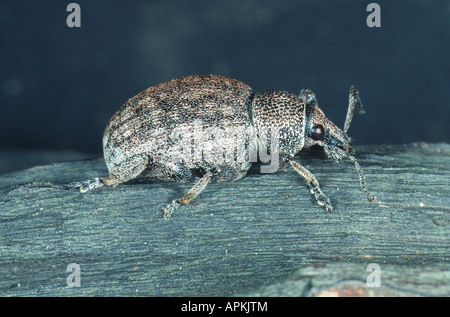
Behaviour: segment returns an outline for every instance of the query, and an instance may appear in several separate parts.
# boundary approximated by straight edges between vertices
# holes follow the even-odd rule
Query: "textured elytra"
[[[164,165],[171,165],[169,169],[185,168],[190,169],[213,167],[214,161],[210,161],[204,156],[199,157],[185,156],[183,162],[183,166],[176,166],[171,153],[173,148],[183,141],[183,137],[188,137],[196,133],[197,140],[184,140],[184,142],[197,142],[196,146],[203,147],[208,146],[207,139],[197,133],[211,128],[224,131],[223,135],[215,140],[216,144],[223,144],[227,149],[236,142],[236,138],[243,140],[247,132],[251,127],[250,112],[252,91],[250,87],[239,81],[219,76],[197,75],[174,79],[149,88],[131,99],[119,109],[109,122],[105,130],[103,140],[105,161],[110,173],[110,177],[122,179],[131,179],[136,177],[147,168],[151,169],[151,164],[162,164],[146,175],[162,179],[172,179],[170,171]],[[248,168],[248,162],[241,167],[242,170]],[[230,135],[228,128],[232,128],[234,134]],[[174,130],[178,136],[176,140],[173,134]],[[188,181],[191,179],[176,179],[182,181]]]
[[[141,177],[184,182],[194,181],[195,185],[180,199],[173,200],[163,211],[166,219],[182,204],[189,204],[214,178],[223,181],[234,181],[244,177],[252,162],[256,161],[256,151],[264,163],[269,156],[271,163],[270,168],[261,167],[261,172],[274,172],[278,169],[291,167],[303,177],[318,203],[331,212],[332,206],[328,198],[322,191],[314,175],[294,159],[294,155],[303,149],[316,145],[322,146],[329,157],[337,161],[347,158],[353,162],[360,178],[360,184],[369,201],[375,202],[376,198],[367,189],[363,172],[354,156],[350,138],[346,135],[355,109],[363,110],[358,91],[352,85],[349,95],[349,103],[344,132],[330,121],[319,107],[314,92],[303,89],[298,96],[282,90],[269,90],[255,94],[249,86],[234,79],[213,75],[195,75],[174,79],[149,88],[128,101],[112,117],[104,132],[103,143],[105,160],[110,176],[75,184],[82,192],[105,185],[114,186]]]

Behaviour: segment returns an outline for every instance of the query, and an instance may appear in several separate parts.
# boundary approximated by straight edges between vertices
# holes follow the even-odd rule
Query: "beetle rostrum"
[[[282,90],[270,90],[256,93],[247,85],[237,80],[215,75],[192,75],[167,81],[147,89],[129,100],[111,118],[104,132],[103,141],[104,157],[110,176],[71,184],[71,187],[78,187],[82,193],[104,185],[113,186],[135,179],[144,178],[196,183],[181,199],[175,199],[163,209],[164,218],[169,218],[180,205],[189,203],[214,179],[221,181],[235,181],[245,176],[252,163],[257,161],[258,154],[262,162],[272,161],[270,166],[261,166],[261,173],[274,172],[279,168],[283,169],[291,167],[303,177],[318,203],[329,211],[333,209],[329,199],[322,191],[314,175],[294,159],[295,154],[314,145],[323,147],[327,156],[336,161],[347,159],[353,162],[359,175],[361,187],[370,202],[375,202],[377,198],[368,191],[364,175],[355,157],[351,139],[347,134],[355,109],[364,112],[357,88],[351,86],[349,94],[349,105],[343,131],[330,121],[319,107],[314,92],[304,89],[297,95]]]

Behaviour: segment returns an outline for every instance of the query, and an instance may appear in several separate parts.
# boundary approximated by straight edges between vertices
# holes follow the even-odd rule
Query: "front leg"
[[[289,163],[299,174],[305,178],[305,180],[309,187],[310,191],[315,196],[317,203],[321,206],[325,206],[328,212],[333,210],[331,203],[327,196],[323,193],[318,182],[315,177],[311,172],[301,165],[293,160]]]

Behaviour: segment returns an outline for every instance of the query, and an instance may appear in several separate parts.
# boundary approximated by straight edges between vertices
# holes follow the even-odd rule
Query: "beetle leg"
[[[113,187],[131,180],[139,176],[145,169],[148,161],[147,158],[141,156],[137,156],[132,159],[128,160],[127,162],[120,165],[120,169],[114,166],[114,170],[110,171],[110,175],[108,177],[98,178],[91,180],[76,182],[67,185],[67,188],[79,188],[80,192],[84,193],[90,190],[101,187],[105,185]]]
[[[324,206],[328,211],[332,211],[333,208],[329,199],[322,191],[318,182],[313,174],[308,170],[300,164],[292,160],[291,165],[295,171],[305,178],[305,180],[309,187],[311,194],[314,194],[317,202],[320,206]]]
[[[67,185],[68,190],[69,189],[74,188],[79,188],[80,192],[84,193],[92,189],[98,188],[104,186],[105,184],[102,178],[96,178],[92,180],[83,181],[79,182],[74,182]]]
[[[212,171],[210,170],[185,194],[182,198],[177,200],[173,200],[166,208],[163,208],[164,215],[164,219],[169,219],[174,211],[180,207],[180,205],[185,205],[189,204],[192,200],[200,194],[211,180],[213,175]]]

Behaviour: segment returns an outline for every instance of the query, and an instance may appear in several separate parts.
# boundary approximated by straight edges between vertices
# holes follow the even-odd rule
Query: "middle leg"
[[[164,215],[164,219],[170,219],[172,213],[182,205],[187,205],[196,197],[201,193],[211,180],[213,176],[212,170],[206,171],[206,173],[181,199],[177,199],[172,201],[166,208],[163,208]]]
[[[184,196],[180,199],[176,199],[171,202],[167,207],[163,209],[165,219],[169,219],[174,211],[182,205],[187,205],[203,191],[213,178],[215,178],[223,182],[235,181],[245,176],[250,165],[247,166],[243,169],[239,169],[233,166],[227,165],[216,167],[208,169],[207,171]]]

